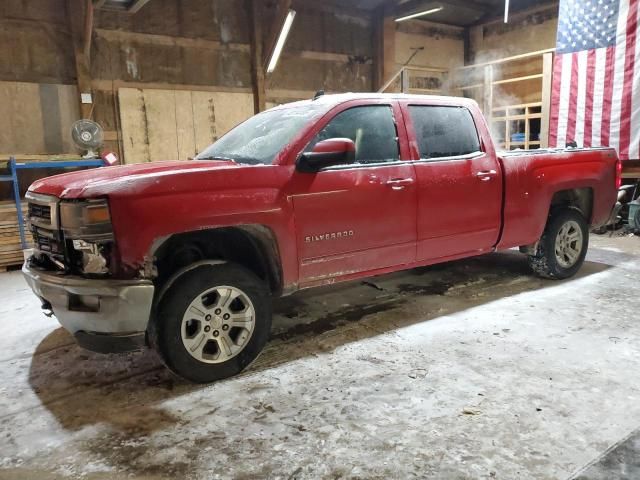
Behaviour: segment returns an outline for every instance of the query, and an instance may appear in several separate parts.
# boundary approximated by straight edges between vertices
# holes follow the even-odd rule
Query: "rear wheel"
[[[576,274],[584,262],[588,247],[588,228],[587,223],[581,212],[575,209],[568,208],[555,211],[550,217],[542,237],[539,242],[536,254],[529,257],[529,263],[534,272],[540,276],[546,278],[561,279],[568,278]]]
[[[156,317],[150,329],[152,342],[167,366],[175,373],[194,382],[205,383],[233,376],[248,366],[258,355],[268,340],[271,323],[271,301],[269,291],[265,283],[249,270],[234,264],[203,265],[188,271],[174,281],[159,303]]]

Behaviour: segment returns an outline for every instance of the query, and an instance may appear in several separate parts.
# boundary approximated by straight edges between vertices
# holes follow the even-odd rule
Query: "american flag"
[[[563,147],[572,141],[583,147],[609,146],[616,148],[621,159],[640,159],[640,46],[635,45],[638,31],[639,0],[560,0],[556,53],[554,60],[553,71],[549,145],[553,147]]]

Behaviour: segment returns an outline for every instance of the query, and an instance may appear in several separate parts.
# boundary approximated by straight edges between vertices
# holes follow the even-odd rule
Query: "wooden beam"
[[[463,47],[464,61],[464,65],[468,65],[473,63],[473,59],[471,47],[471,32],[469,28],[464,28],[463,33]]]
[[[118,42],[122,41],[129,42],[136,42],[148,44],[170,46],[176,46],[192,48],[246,52],[250,50],[248,44],[230,42],[224,45],[219,41],[196,38],[180,37],[158,34],[153,34],[110,29],[96,28],[95,33],[97,37],[110,41]]]
[[[85,56],[90,64],[91,54],[92,38],[93,34],[94,16],[94,6],[91,0],[88,0],[87,3],[85,18],[84,39],[84,46],[83,51]]]
[[[380,7],[376,12],[374,32],[375,37],[374,66],[376,85],[374,85],[374,91],[380,91],[397,73],[395,54],[396,24],[390,11],[384,7]]]
[[[263,67],[263,47],[262,16],[262,0],[245,0],[246,10],[248,13],[250,40],[251,66],[252,83],[254,100],[254,113],[258,113],[266,109],[265,71]]]
[[[291,6],[292,0],[278,0],[276,7],[276,9],[274,21],[267,38],[266,49],[264,49],[263,62],[263,69],[266,71],[270,58],[274,51],[277,40],[281,30],[285,22],[286,17]]]
[[[550,123],[551,101],[553,62],[553,53],[545,53],[543,56],[542,92],[542,112],[540,138],[541,146],[543,148],[547,148],[548,146]]]
[[[90,11],[93,7],[91,0],[67,0],[67,13],[70,30],[76,70],[76,80],[79,96],[80,111],[83,118],[89,118],[92,111],[92,103],[83,103],[82,98],[83,94],[91,94],[90,58],[86,55],[86,44],[91,41],[85,37],[87,29],[87,17],[91,15]]]
[[[495,9],[495,6],[483,2],[462,0],[442,0],[438,1],[414,0],[410,0],[399,5],[394,10],[394,17],[403,16],[441,6],[457,8],[463,8],[476,11],[479,13],[483,13],[490,12]]]
[[[529,75],[498,80],[494,81],[492,85],[497,85],[527,81],[539,79],[543,78],[543,74],[533,74]]]
[[[401,93],[409,93],[410,84],[409,71],[406,69],[404,67],[401,71]]]
[[[134,0],[128,9],[128,12],[132,14],[136,13],[147,4],[151,0]]]
[[[116,91],[120,88],[154,89],[169,90],[201,91],[212,92],[247,93],[252,93],[251,88],[204,85],[182,84],[161,83],[149,82],[134,82],[118,80],[93,80],[91,83],[92,89],[96,91]]]
[[[372,81],[372,91],[377,91],[383,86],[385,81],[384,72],[384,21],[384,7],[379,7],[372,13],[373,37],[373,58]]]
[[[486,62],[478,63],[471,65],[460,67],[459,66],[458,70],[465,70],[477,68],[482,67],[489,65],[493,65],[510,62],[543,55],[543,54],[555,52],[555,48],[549,48],[542,50],[536,51],[498,59]]]
[[[238,52],[251,52],[251,45],[240,43],[229,43],[223,44],[219,41],[196,38],[180,37],[176,37],[167,35],[143,33],[99,28],[95,28],[94,32],[97,38],[103,39],[114,42],[135,42],[150,45],[178,46],[182,47],[212,50],[220,50]],[[300,58],[323,61],[343,62],[348,63],[351,55],[335,53],[304,50],[281,54],[283,57]],[[262,24],[258,26],[262,30]]]
[[[339,2],[335,0],[326,0],[309,2],[309,0],[292,0],[292,8],[297,11],[305,11],[313,13],[318,12],[325,12],[350,17],[362,21],[369,18],[371,11],[366,9],[352,6],[343,1]]]

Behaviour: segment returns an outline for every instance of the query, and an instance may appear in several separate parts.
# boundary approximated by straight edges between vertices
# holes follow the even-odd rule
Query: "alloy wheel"
[[[205,291],[194,298],[187,308],[182,319],[181,334],[184,347],[193,358],[205,363],[221,363],[229,360],[239,354],[248,343],[254,331],[256,318],[254,306],[246,293],[236,287],[226,286],[218,286]]]

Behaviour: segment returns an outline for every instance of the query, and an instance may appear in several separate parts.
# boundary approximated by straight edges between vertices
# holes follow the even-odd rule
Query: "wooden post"
[[[266,109],[266,99],[265,72],[263,64],[264,59],[263,50],[263,35],[261,17],[261,6],[262,2],[259,0],[246,0],[246,11],[248,12],[251,56],[251,65],[252,83],[254,102],[254,113],[258,113]]]
[[[530,106],[527,105],[525,108],[525,135],[524,148],[525,150],[529,150],[530,145],[529,144],[531,131],[530,126],[531,119],[529,117],[530,110]]]
[[[372,15],[373,35],[373,60],[372,91],[378,91],[384,84],[386,80],[384,76],[384,32],[383,28],[384,24],[384,7],[379,7],[373,11]]]
[[[390,78],[396,73],[397,69],[395,54],[396,22],[392,16],[386,15],[383,20],[383,77],[385,81]]]
[[[374,81],[373,90],[377,91],[383,87],[397,72],[395,57],[395,47],[396,25],[391,11],[384,7],[379,7],[374,14]]]
[[[471,32],[470,27],[464,27],[463,33],[464,65],[469,65],[473,63],[472,59],[471,46]]]
[[[541,148],[548,148],[549,144],[550,113],[551,109],[551,98],[553,62],[553,53],[547,53],[543,54],[543,66],[542,89],[542,98],[540,142]]]
[[[89,118],[92,111],[92,97],[90,67],[90,46],[92,31],[93,5],[91,0],[67,0],[67,13],[70,29],[76,70],[77,84],[79,96],[80,111],[83,118]],[[88,95],[91,99],[91,103],[85,103],[83,100],[83,94]]]
[[[401,93],[409,93],[409,72],[407,68],[406,67],[401,70]]]

